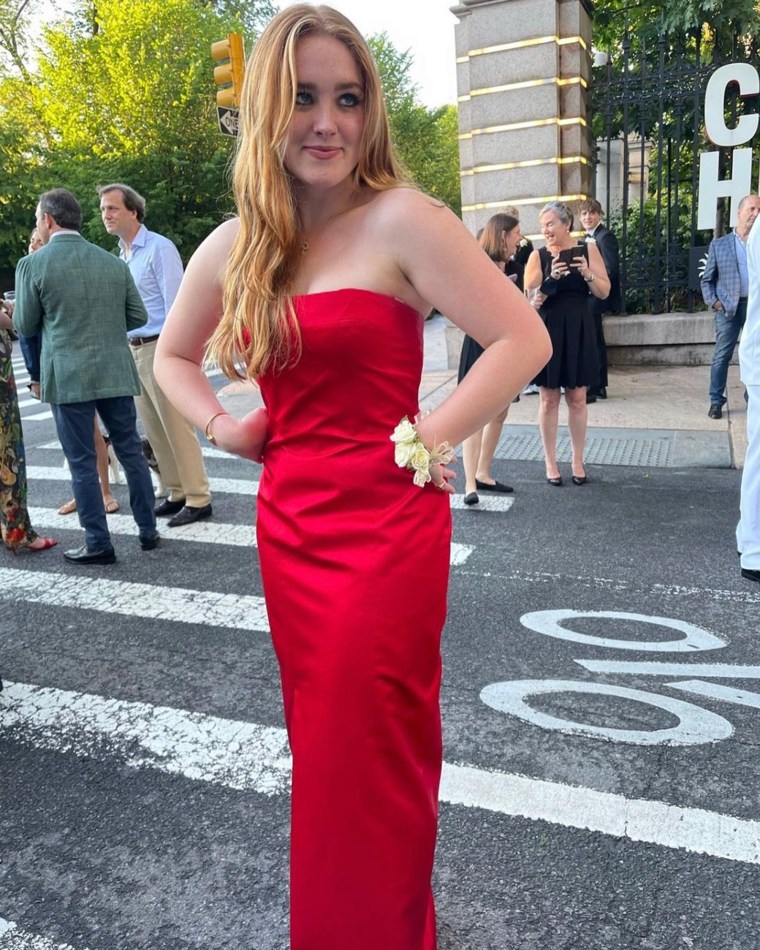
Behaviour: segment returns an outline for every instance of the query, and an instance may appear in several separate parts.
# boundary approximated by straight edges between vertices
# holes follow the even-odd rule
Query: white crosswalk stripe
[[[480,512],[508,512],[514,503],[514,497],[490,497],[482,496],[480,503],[475,509],[464,505],[464,495],[455,494],[450,497],[452,509],[471,511],[476,514]],[[257,495],[259,480],[215,478],[211,477],[209,481],[211,492],[216,493],[226,493],[248,495]],[[68,471],[64,466],[56,467],[28,466],[27,475],[28,479],[53,480],[69,480]],[[215,450],[203,450],[203,456],[209,458],[231,458],[230,454]],[[58,443],[47,443],[39,448],[59,448]]]
[[[0,600],[15,602],[32,602],[51,606],[75,608],[171,622],[199,624],[257,632],[267,632],[269,628],[263,597],[170,587],[46,572],[0,568]]]
[[[211,477],[209,482],[212,493],[223,493],[252,496],[257,495],[259,482],[254,479],[238,479],[216,478]],[[27,477],[30,481],[35,480],[64,481],[70,484],[70,475],[67,467],[62,465],[55,467],[27,466]]]
[[[286,731],[280,728],[218,718],[201,713],[21,683],[8,683],[0,701],[3,712],[0,733],[35,747],[101,760],[116,757],[134,769],[149,768],[235,789],[275,796],[289,791],[290,763]],[[760,864],[760,822],[700,809],[679,807],[657,801],[645,800],[470,766],[444,763],[439,800],[447,803],[567,826],[751,864]]]
[[[162,539],[170,541],[190,541],[199,543],[251,547],[257,544],[254,525],[241,525],[204,520],[190,525],[164,529],[160,521],[158,525]],[[78,525],[76,519],[71,515],[60,515],[53,509],[30,507],[29,511],[32,522],[38,529],[55,530],[75,529]],[[124,535],[135,536],[139,533],[135,521],[128,515],[113,514],[108,516],[109,531],[115,536]],[[455,566],[464,565],[474,550],[473,546],[452,542],[451,547],[450,565]]]
[[[63,943],[41,936],[30,933],[22,929],[14,922],[0,918],[0,950],[75,950],[69,944]]]

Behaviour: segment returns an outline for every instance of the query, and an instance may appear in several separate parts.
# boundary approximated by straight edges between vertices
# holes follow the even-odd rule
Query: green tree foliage
[[[0,83],[0,148],[4,159],[0,179],[0,205],[4,210],[4,233],[0,239],[0,265],[15,263],[32,223],[36,197],[42,189],[62,185],[71,189],[82,202],[86,237],[109,248],[114,246],[99,220],[96,185],[111,180],[130,182],[147,197],[149,222],[175,240],[185,258],[231,208],[227,178],[231,142],[219,135],[214,108],[213,64],[209,46],[235,25],[222,20],[213,7],[190,0],[99,0],[94,17],[85,8],[45,30],[35,73],[28,78],[9,68]]]
[[[385,32],[368,40],[380,73],[389,114],[393,139],[400,157],[412,178],[420,188],[442,200],[459,214],[461,207],[459,168],[457,112],[454,106],[446,106],[431,110],[419,102],[418,91],[409,74],[413,59],[410,51],[401,52],[396,49]]]
[[[594,5],[594,45],[598,48],[612,53],[619,47],[623,27],[627,24],[633,32],[654,34],[662,30],[670,36],[676,36],[706,28],[714,33],[726,29],[748,35],[754,33],[760,24],[760,15],[757,0],[667,0],[645,0],[639,3],[632,3],[628,0],[598,0]]]
[[[218,132],[210,44],[232,31],[244,31],[249,48],[256,30],[273,12],[271,0],[101,0],[81,0],[73,13],[43,29],[35,52],[28,41],[30,5],[40,0],[0,0],[0,205],[4,226],[0,236],[0,267],[13,265],[24,252],[39,192],[62,185],[72,190],[82,202],[84,235],[107,248],[115,246],[100,222],[96,185],[120,180],[135,186],[148,200],[147,224],[174,239],[185,261],[214,226],[233,210],[229,186],[229,166],[234,141]],[[411,54],[397,52],[385,34],[372,40],[388,96],[393,130],[401,156],[418,185],[457,208],[459,200],[458,158],[455,110],[449,108],[430,110],[421,105],[409,76]]]

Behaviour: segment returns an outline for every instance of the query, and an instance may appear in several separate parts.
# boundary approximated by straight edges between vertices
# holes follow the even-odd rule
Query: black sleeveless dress
[[[544,281],[540,290],[548,296],[538,311],[549,332],[553,348],[552,358],[533,381],[538,385],[549,388],[569,388],[597,385],[599,374],[599,361],[593,317],[588,308],[589,287],[578,270],[574,269],[566,276],[554,281],[551,277],[552,256],[546,248],[540,248],[539,253]],[[579,245],[579,249],[588,260],[588,248],[584,245]]]

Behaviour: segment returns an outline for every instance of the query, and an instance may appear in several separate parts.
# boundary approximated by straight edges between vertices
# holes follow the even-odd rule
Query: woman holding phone
[[[540,391],[539,423],[545,458],[547,483],[557,487],[563,484],[556,457],[559,401],[563,387],[568,410],[568,427],[571,441],[573,485],[583,485],[588,481],[583,460],[587,426],[586,391],[598,377],[598,355],[593,320],[588,307],[589,293],[603,300],[610,294],[610,283],[601,254],[594,243],[579,245],[571,233],[573,217],[564,202],[552,201],[545,205],[538,218],[546,246],[532,252],[526,268],[525,285],[532,304],[537,307],[549,333],[553,346],[552,357],[535,379]]]

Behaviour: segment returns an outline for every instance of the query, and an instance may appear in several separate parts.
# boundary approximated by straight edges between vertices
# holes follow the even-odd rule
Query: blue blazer
[[[701,279],[701,287],[703,298],[707,306],[711,307],[716,300],[720,301],[727,317],[735,316],[740,297],[740,276],[737,258],[734,232],[710,242],[704,274]]]

